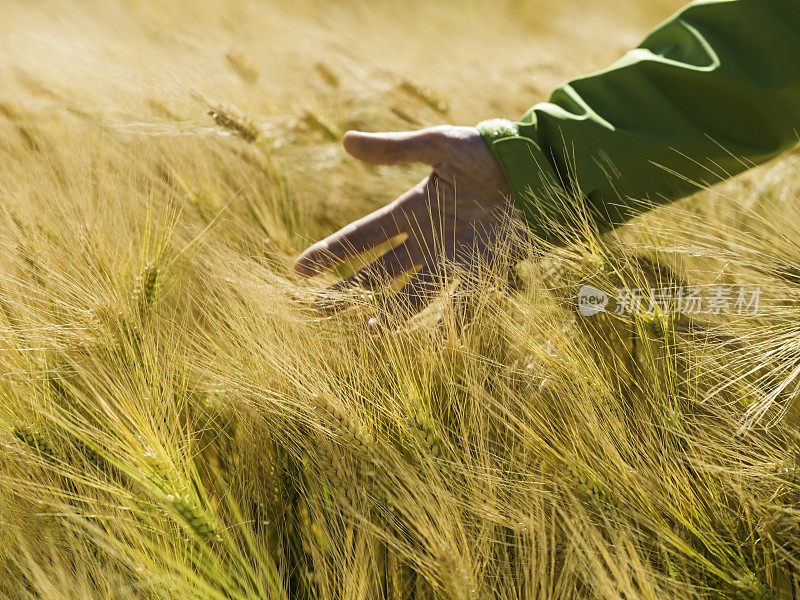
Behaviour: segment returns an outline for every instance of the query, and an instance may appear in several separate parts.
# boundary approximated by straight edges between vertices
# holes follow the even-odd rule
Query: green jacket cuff
[[[567,197],[552,166],[538,144],[530,138],[520,135],[517,123],[504,119],[490,119],[476,125],[508,179],[516,202],[522,212],[526,222],[534,235],[548,242],[557,243],[559,230],[565,223]]]

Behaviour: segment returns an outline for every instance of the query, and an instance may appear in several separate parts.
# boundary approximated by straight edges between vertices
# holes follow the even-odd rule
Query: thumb
[[[416,162],[420,162],[433,165],[441,161],[442,150],[446,139],[442,128],[434,127],[415,131],[399,132],[371,133],[355,131],[348,131],[343,138],[343,145],[346,151],[354,157],[371,164],[382,165],[393,165]]]

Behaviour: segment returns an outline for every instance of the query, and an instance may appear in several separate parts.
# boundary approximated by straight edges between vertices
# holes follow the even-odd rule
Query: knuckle
[[[429,147],[437,152],[441,152],[448,148],[451,140],[453,127],[448,125],[439,125],[428,129],[427,142]]]

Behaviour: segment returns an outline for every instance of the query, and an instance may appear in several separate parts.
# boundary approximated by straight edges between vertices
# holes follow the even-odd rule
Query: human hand
[[[406,238],[398,245],[328,290],[332,295],[353,286],[374,287],[385,285],[416,267],[420,269],[387,305],[382,319],[406,319],[423,309],[445,285],[447,274],[458,268],[463,274],[473,271],[481,261],[491,261],[500,250],[504,226],[522,217],[512,197],[508,180],[478,130],[472,127],[441,126],[410,132],[382,133],[346,132],[343,141],[345,150],[358,159],[375,165],[395,165],[420,161],[433,167],[432,173],[391,203],[354,222],[305,250],[294,264],[294,271],[305,278],[315,275],[405,233]]]

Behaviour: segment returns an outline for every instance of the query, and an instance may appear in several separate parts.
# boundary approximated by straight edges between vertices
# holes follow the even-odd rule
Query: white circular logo
[[[585,317],[589,317],[605,311],[605,309],[609,301],[608,296],[602,291],[590,285],[584,285],[580,290],[578,296],[578,309],[580,314]]]

